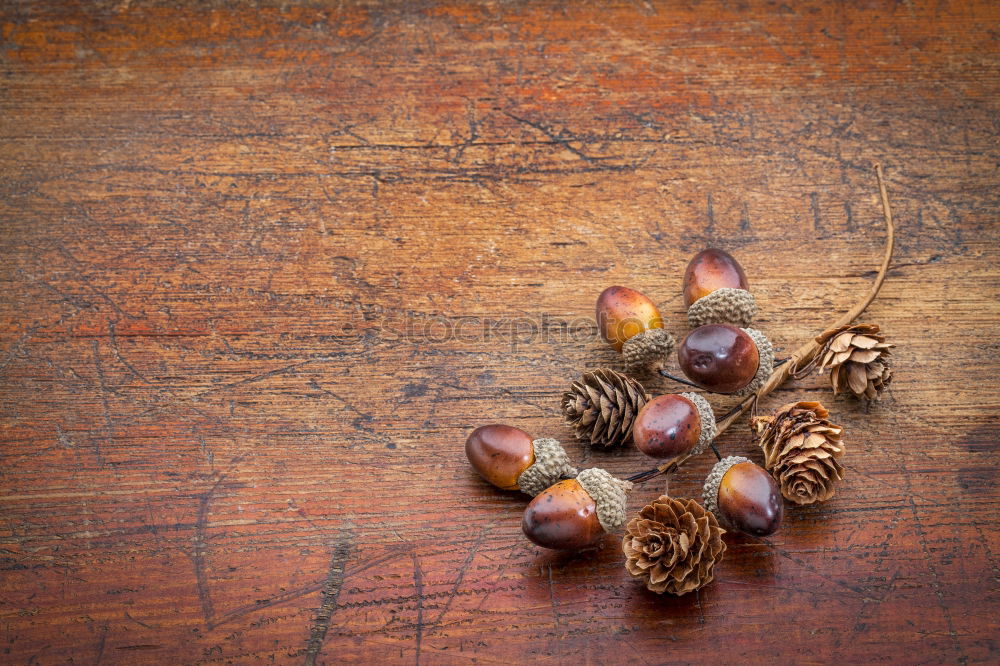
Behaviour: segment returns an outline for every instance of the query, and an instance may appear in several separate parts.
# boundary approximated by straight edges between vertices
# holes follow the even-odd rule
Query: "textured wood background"
[[[0,663],[325,663],[379,660],[392,663],[828,662],[981,662],[999,659],[998,328],[1000,321],[1000,7],[994,2],[909,2],[341,3],[7,2],[0,11],[0,512]],[[519,532],[524,496],[492,490],[469,470],[461,446],[472,427],[497,420],[564,441],[575,459],[625,475],[650,466],[638,451],[587,452],[560,421],[559,394],[584,369],[620,363],[590,328],[595,296],[609,284],[628,284],[654,297],[677,335],[685,330],[679,283],[688,257],[708,244],[729,248],[742,261],[763,312],[758,322],[785,351],[813,335],[869,286],[885,239],[871,163],[882,160],[900,229],[896,265],[869,315],[899,346],[892,396],[872,412],[832,395],[817,375],[785,387],[764,405],[818,397],[846,428],[848,478],[829,504],[788,510],[783,529],[767,541],[733,536],[714,584],[685,598],[657,598],[627,578],[615,535],[598,552],[567,557],[534,547]],[[702,455],[670,482],[674,494],[692,497],[713,460]],[[748,452],[749,430],[742,424],[719,439],[725,454]],[[663,491],[662,479],[633,493],[632,511]]]

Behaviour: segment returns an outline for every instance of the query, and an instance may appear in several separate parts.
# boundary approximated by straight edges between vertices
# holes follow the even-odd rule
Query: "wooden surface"
[[[995,2],[436,3],[48,3],[7,0],[0,11],[0,563],[0,663],[386,663],[983,662],[998,660],[998,372],[1000,308],[1000,10]],[[618,534],[596,552],[568,557],[536,548],[520,534],[524,496],[492,490],[470,471],[461,448],[472,427],[497,420],[564,441],[575,460],[626,476],[650,466],[638,451],[589,452],[573,440],[559,413],[559,395],[584,369],[621,363],[592,333],[592,306],[603,287],[625,283],[655,298],[676,335],[685,330],[679,283],[688,257],[708,244],[726,247],[742,261],[763,312],[758,322],[782,351],[794,348],[851,305],[871,282],[885,238],[871,163],[882,161],[900,229],[896,265],[869,315],[898,346],[892,396],[871,412],[830,394],[821,376],[794,382],[766,402],[819,398],[846,428],[848,476],[833,501],[788,511],[782,531],[767,540],[733,537],[713,585],[681,599],[645,593],[623,570]],[[683,468],[670,485],[677,496],[695,496],[712,461],[706,454]],[[724,454],[749,452],[745,423],[719,439]],[[633,512],[664,490],[660,479],[632,493]]]

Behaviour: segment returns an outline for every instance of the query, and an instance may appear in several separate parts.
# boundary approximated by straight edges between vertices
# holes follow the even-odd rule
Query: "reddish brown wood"
[[[0,7],[0,661],[7,663],[401,663],[922,662],[997,661],[998,499],[1000,264],[1000,53],[996,2],[400,3],[12,2]],[[714,584],[684,598],[661,598],[643,590],[624,572],[617,534],[594,553],[562,556],[531,545],[519,529],[526,496],[492,488],[470,469],[461,448],[473,427],[497,421],[564,442],[575,461],[626,476],[650,466],[639,451],[590,452],[560,423],[559,396],[584,369],[622,363],[592,325],[595,298],[608,285],[627,285],[653,298],[675,336],[687,330],[681,286],[685,264],[700,249],[715,245],[739,258],[761,310],[757,324],[787,354],[851,305],[872,281],[884,235],[871,162],[882,161],[898,227],[897,262],[869,315],[898,346],[892,396],[872,412],[832,394],[816,374],[773,393],[762,410],[795,399],[820,399],[846,429],[846,478],[833,500],[813,507],[786,507],[783,529],[765,540],[731,535]],[[676,496],[695,497],[713,461],[704,453],[669,482]],[[744,422],[719,438],[720,451],[760,459]],[[632,513],[665,489],[659,478],[631,494]],[[678,390],[666,379],[646,385],[654,393]]]

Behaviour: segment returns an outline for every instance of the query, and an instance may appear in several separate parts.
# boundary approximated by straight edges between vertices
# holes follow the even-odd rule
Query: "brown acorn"
[[[647,402],[639,413],[633,425],[633,440],[637,448],[645,454],[655,458],[673,458],[690,452],[695,454],[700,453],[715,436],[715,419],[711,407],[703,397],[695,393],[661,395]]]
[[[654,371],[664,364],[674,346],[674,339],[663,327],[663,320],[658,310],[651,300],[639,292],[623,286],[613,286],[604,290],[599,296],[596,307],[596,317],[602,338],[623,355],[627,369],[632,372],[645,371]]]
[[[559,550],[575,550],[595,544],[607,532],[612,532],[624,524],[627,493],[631,488],[631,483],[616,478],[604,470],[593,468],[582,470],[576,478],[560,481],[538,494],[528,505],[523,515],[522,530],[531,541],[543,547]]]
[[[644,295],[639,292],[624,286],[612,286],[604,290],[597,300],[596,315],[602,338],[620,352],[625,342],[632,337],[647,330],[663,328],[663,320],[655,304]]]
[[[468,437],[465,446],[466,455],[474,469],[488,482],[504,490],[521,490],[531,495],[537,494],[562,477],[574,477],[577,470],[571,466],[566,453],[557,440],[545,438],[533,440],[527,433],[517,428],[500,424],[492,424],[476,428]]]
[[[684,275],[683,290],[685,307],[689,307],[698,300],[721,288],[749,289],[747,279],[743,268],[729,253],[717,248],[709,248],[700,252],[689,262]]]
[[[744,327],[749,325],[757,311],[753,296],[750,292],[745,273],[741,265],[729,254],[721,249],[710,248],[698,253],[690,262],[685,272],[683,284],[683,294],[690,324],[695,327],[711,323],[729,323]]]
[[[568,479],[559,482],[537,495],[529,504],[523,515],[522,529],[531,541],[543,547],[561,550],[572,550],[586,547],[597,542],[605,532],[598,521],[596,503],[583,488],[577,479]]]
[[[706,507],[715,514],[723,526],[755,536],[767,536],[778,530],[783,516],[783,506],[781,492],[776,482],[765,470],[744,457],[733,456],[722,459],[714,466],[703,488],[703,497]]]
[[[762,333],[753,329],[743,329],[727,324],[706,324],[695,329],[686,336],[678,348],[678,362],[685,375],[697,385],[712,392],[746,394],[756,390],[766,379],[773,368],[773,347]]]
[[[473,467],[486,481],[504,490],[519,490],[517,480],[524,471],[533,464],[535,460],[531,437],[524,431],[514,427],[498,424],[477,427],[469,436],[465,446],[466,454]]]

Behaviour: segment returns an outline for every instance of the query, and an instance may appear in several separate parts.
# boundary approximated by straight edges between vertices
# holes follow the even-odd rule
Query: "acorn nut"
[[[773,369],[773,349],[771,344],[761,332],[754,329],[743,329],[727,324],[706,324],[695,329],[686,336],[678,348],[678,362],[685,375],[693,382],[706,390],[718,393],[734,393],[740,395],[755,391],[761,386]]]
[[[719,461],[712,469],[703,488],[703,497],[706,508],[713,512],[723,526],[755,536],[766,536],[774,533],[780,526],[783,515],[783,506],[781,492],[776,482],[764,469],[744,457],[732,456]]]
[[[497,487],[506,490],[520,490],[534,496],[561,478],[575,476],[577,471],[570,463],[568,456],[557,440],[545,438],[533,440],[525,431],[499,423],[478,427],[468,437],[465,446],[466,455],[474,469],[487,481]]]
[[[689,453],[699,454],[714,438],[716,433],[714,414],[708,402],[701,396],[695,393],[659,395],[643,405],[633,425],[633,440],[637,448],[647,455],[656,458],[672,458]]]
[[[604,470],[592,468],[581,471],[577,478],[560,481],[538,494],[528,505],[523,515],[522,530],[531,541],[542,547],[559,550],[576,550],[596,544],[605,533],[613,531],[624,525],[627,494],[633,484],[614,477]]]
[[[563,550],[572,550],[586,547],[595,543],[605,533],[597,518],[596,503],[586,492],[577,479],[568,479],[559,482],[539,494],[530,502],[523,515],[522,528],[526,536],[534,543],[547,548]]]
[[[602,338],[623,354],[627,370],[631,372],[653,372],[664,364],[675,344],[673,336],[663,329],[663,320],[658,310],[651,300],[639,292],[623,286],[613,286],[604,290],[599,296],[596,307],[596,317]]]
[[[728,323],[744,327],[750,324],[757,310],[754,298],[750,292],[745,273],[738,261],[724,250],[709,248],[698,253],[688,264],[683,281],[683,295],[691,326],[696,327],[711,323]]]

